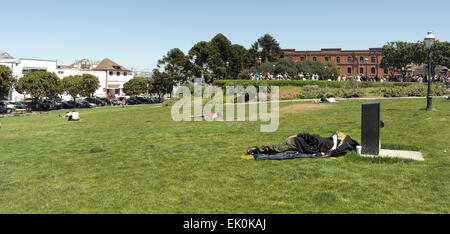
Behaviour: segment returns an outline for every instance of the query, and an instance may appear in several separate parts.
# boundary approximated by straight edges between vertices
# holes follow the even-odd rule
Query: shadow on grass
[[[408,159],[395,158],[379,157],[365,157],[361,156],[355,152],[352,152],[346,155],[344,160],[347,162],[361,162],[377,164],[410,164],[415,162],[414,160]]]
[[[382,143],[381,148],[383,149],[398,150],[415,151],[419,151],[421,150],[420,147],[416,146],[407,145],[403,145],[387,143]]]

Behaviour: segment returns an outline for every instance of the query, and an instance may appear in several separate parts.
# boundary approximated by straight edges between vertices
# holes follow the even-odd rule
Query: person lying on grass
[[[78,121],[80,118],[79,113],[74,111],[69,112],[68,110],[66,113],[66,115],[62,116],[63,115],[59,115],[59,117],[68,117],[68,121]]]
[[[356,150],[356,146],[360,144],[354,140],[349,136],[343,134],[337,131],[329,137],[322,137],[319,135],[312,135],[308,133],[301,133],[289,137],[283,142],[279,144],[266,146],[252,146],[247,149],[247,154],[252,155],[264,154],[269,155],[285,153],[288,154],[303,154],[316,155],[319,157],[336,157],[344,155],[349,152]]]
[[[218,118],[222,116],[221,113],[204,113],[206,114],[198,115],[199,116],[190,115],[190,118],[210,118],[214,119]]]

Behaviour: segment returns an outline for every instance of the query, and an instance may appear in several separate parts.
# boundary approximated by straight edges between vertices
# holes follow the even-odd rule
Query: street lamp
[[[201,80],[202,84],[205,83],[204,76],[204,71],[206,70],[207,66],[206,64],[203,64],[202,75]]]
[[[432,110],[432,98],[431,81],[432,77],[431,58],[431,50],[433,46],[435,41],[435,37],[432,32],[433,31],[429,31],[427,34],[427,35],[424,40],[425,40],[425,44],[427,49],[428,49],[428,83],[427,102],[427,110]]]
[[[366,79],[368,79],[368,60],[370,59],[366,58],[365,57],[366,69]]]
[[[229,63],[227,60],[226,65],[226,79],[228,79],[228,71],[229,67],[228,69],[229,65]]]

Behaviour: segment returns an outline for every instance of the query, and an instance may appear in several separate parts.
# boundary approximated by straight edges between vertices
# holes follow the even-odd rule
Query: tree
[[[393,42],[389,42],[385,45],[384,45],[382,49],[383,53],[383,58],[380,64],[380,67],[387,69],[392,71],[399,70],[403,78],[406,74],[407,70],[407,66],[422,56],[418,53],[418,49],[414,42],[412,43],[400,41]]]
[[[100,86],[100,83],[98,77],[94,75],[85,73],[85,74],[82,75],[82,82],[81,86],[82,86],[81,96],[87,97],[91,97],[97,90]]]
[[[298,62],[297,63],[296,65],[298,73],[302,73],[306,75],[306,77],[309,73],[310,77],[313,74],[317,74],[321,77],[323,77],[325,73],[325,65],[322,63],[318,61],[306,60]]]
[[[253,55],[255,59],[260,57],[262,63],[269,62],[273,62],[277,61],[281,58],[282,58],[284,54],[281,49],[278,42],[270,35],[269,34],[265,34],[265,35],[259,38],[252,46],[249,51]]]
[[[154,69],[153,72],[152,79],[150,82],[151,89],[151,93],[157,93],[160,98],[164,95],[168,93],[171,93],[173,89],[174,83],[173,81],[168,74],[164,72],[160,72],[158,69]]]
[[[131,96],[137,96],[146,93],[149,89],[149,83],[147,79],[143,77],[136,77],[126,82],[123,86],[123,91],[126,95]]]
[[[174,48],[169,51],[162,59],[158,61],[157,67],[159,68],[163,67],[165,71],[169,76],[175,83],[182,83],[186,82],[188,78],[191,74],[190,72],[192,65],[189,60],[189,57],[184,54],[180,49]]]
[[[44,97],[48,97],[55,96],[62,93],[62,89],[60,80],[56,74],[52,72],[40,71],[34,71],[36,72],[31,72],[25,75],[19,80],[15,86],[16,91],[22,94],[28,94],[34,98],[32,99],[41,99]]]
[[[403,77],[405,76],[407,71],[407,66],[411,64],[426,64],[428,68],[428,52],[423,41],[419,41],[415,43],[397,41],[395,42],[389,42],[383,46],[383,58],[381,62],[381,67],[392,71],[399,70]],[[444,42],[436,41],[432,49],[431,57],[432,65],[432,71],[434,71],[435,67],[439,65],[450,67],[450,42]]]
[[[226,79],[237,79],[238,76],[241,71],[252,66],[252,62],[251,64],[252,59],[250,53],[242,46],[237,44],[233,44],[231,47],[231,57],[229,61],[229,65],[226,67],[227,71],[227,75]]]
[[[299,72],[298,71],[296,67],[296,63],[290,58],[282,58],[284,59],[280,59],[275,65],[274,72],[276,74],[284,74],[286,73],[290,75],[295,75]]]
[[[436,67],[440,65],[443,66],[450,67],[450,43],[446,41],[444,42],[436,41],[432,49],[431,57],[432,65],[432,71],[434,71]],[[424,42],[420,41],[414,45],[413,63],[418,64],[426,64],[428,68],[428,51],[426,47]]]
[[[82,95],[84,90],[83,87],[83,76],[79,75],[70,75],[72,76],[67,76],[65,77],[61,80],[62,86],[63,91],[72,97],[75,102],[78,95]]]
[[[323,76],[326,79],[331,79],[331,78],[340,76],[340,69],[335,63],[331,62],[327,62],[323,65],[325,65],[325,69],[326,68],[324,73]]]
[[[13,86],[16,82],[17,81],[13,75],[9,67],[2,65],[0,65],[0,99],[2,99],[8,96],[9,92]]]
[[[210,44],[212,46],[216,48],[217,48],[218,51],[222,60],[222,61],[227,62],[225,61],[230,61],[232,56],[232,50],[231,45],[232,47],[231,41],[222,34],[220,33],[211,39]]]

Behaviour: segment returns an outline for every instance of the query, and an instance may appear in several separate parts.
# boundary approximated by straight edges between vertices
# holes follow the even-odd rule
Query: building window
[[[64,71],[58,71],[58,74],[64,74]]]
[[[360,64],[363,64],[364,62],[364,58],[362,57],[360,57]]]
[[[304,57],[301,57],[300,60],[303,61],[304,61]]]
[[[337,57],[336,60],[337,64],[340,64],[340,57]]]
[[[371,62],[374,63],[376,62],[376,59],[373,55],[371,58]]]
[[[364,72],[364,68],[361,67],[360,70],[360,74],[363,74]]]
[[[315,57],[313,57],[313,61],[317,61],[317,58]]]
[[[384,69],[384,74],[388,74],[388,69]]]
[[[120,72],[117,72],[117,76],[120,76]]]
[[[352,58],[350,57],[348,57],[347,61],[348,59],[348,63],[352,63]]]
[[[113,72],[111,70],[109,73],[110,76],[113,76]]]
[[[371,73],[374,74],[375,74],[375,68],[373,66],[371,69]]]
[[[124,76],[127,76],[127,72],[124,72]]]
[[[329,60],[329,58],[327,57],[325,57],[325,61],[328,62]]]
[[[349,74],[353,73],[352,72],[352,71],[351,67],[348,67],[347,72]]]

